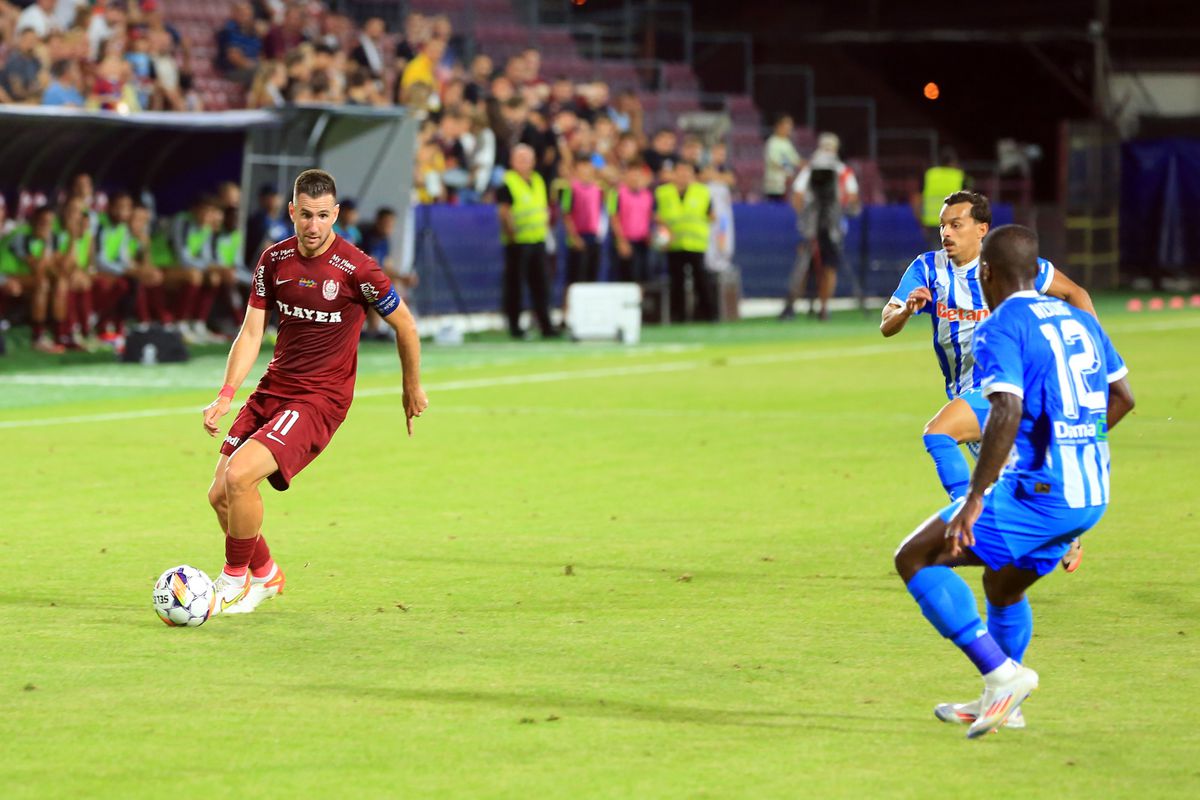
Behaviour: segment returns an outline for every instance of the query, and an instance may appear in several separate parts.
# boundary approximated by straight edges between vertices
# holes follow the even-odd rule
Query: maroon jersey
[[[249,306],[279,312],[280,324],[273,357],[256,390],[262,394],[317,404],[343,419],[352,401],[360,333],[368,304],[385,316],[400,304],[391,283],[374,260],[339,236],[325,253],[311,259],[298,253],[297,240],[294,236],[265,249],[256,268]]]

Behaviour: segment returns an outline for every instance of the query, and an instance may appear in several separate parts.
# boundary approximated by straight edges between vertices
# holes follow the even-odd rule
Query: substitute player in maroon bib
[[[247,316],[228,358],[224,384],[217,398],[204,411],[204,427],[211,436],[218,436],[218,421],[229,411],[232,398],[258,356],[269,309],[276,309],[281,321],[274,356],[257,387],[235,419],[224,441],[208,498],[226,535],[226,565],[215,583],[217,600],[213,613],[247,613],[283,590],[284,578],[261,533],[263,506],[258,486],[265,478],[276,490],[285,491],[295,476],[325,449],[349,409],[353,395],[360,332],[368,307],[374,308],[395,331],[403,376],[403,402],[410,437],[414,419],[429,405],[419,379],[420,344],[413,317],[375,261],[331,231],[339,213],[333,176],[321,170],[307,170],[297,177],[289,210],[297,235],[266,249],[257,263]]]

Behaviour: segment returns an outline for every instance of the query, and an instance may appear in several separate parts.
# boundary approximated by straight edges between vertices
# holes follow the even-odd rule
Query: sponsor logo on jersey
[[[355,265],[346,259],[338,255],[335,254],[331,256],[330,255],[329,264],[348,274],[353,274],[356,269]]]
[[[254,282],[255,286],[255,292],[258,297],[266,297],[265,269],[265,265],[259,265],[256,270]]]
[[[325,299],[331,301],[337,298],[339,288],[337,282],[331,279],[324,280],[322,287],[322,294]]]
[[[987,318],[990,314],[990,309],[973,309],[951,308],[947,307],[945,303],[939,301],[936,306],[936,313],[938,317],[950,321],[959,321],[980,322]]]
[[[226,443],[233,447],[237,447],[240,441],[240,437],[233,436],[228,434],[225,438]]]
[[[370,303],[374,303],[379,297],[378,292],[374,286],[368,282],[360,283],[360,288],[364,299]]]
[[[1063,421],[1057,420],[1054,422],[1055,438],[1061,440],[1094,439],[1097,435],[1097,427],[1094,423],[1072,424]]]
[[[295,248],[288,248],[280,250],[272,251],[271,257],[272,261],[278,261],[293,256],[296,252]]]
[[[295,306],[276,300],[279,312],[282,316],[313,321],[320,323],[342,323],[341,311],[326,312]]]
[[[301,278],[298,282],[299,287],[310,288],[316,286],[316,282],[314,279],[306,278]]]

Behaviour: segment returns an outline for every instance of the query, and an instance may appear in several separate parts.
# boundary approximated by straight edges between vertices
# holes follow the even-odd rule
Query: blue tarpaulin
[[[1176,272],[1200,266],[1200,139],[1175,138],[1169,139],[1128,141],[1122,144],[1122,162],[1120,220],[1120,250],[1122,263],[1135,269]]]
[[[460,302],[471,312],[499,310],[503,259],[496,208],[488,205],[444,206],[417,206],[416,211],[416,268],[422,280],[415,299],[422,314],[458,312]],[[901,274],[911,261],[928,247],[908,205],[867,206],[861,215],[849,219],[839,295],[854,295],[858,289],[871,296],[890,296]],[[774,203],[734,204],[737,251],[734,260],[740,270],[744,297],[782,297],[786,291],[799,239],[795,215],[790,205]],[[997,225],[1013,221],[1012,206],[1000,204],[993,206],[993,222]],[[563,268],[561,251],[554,277],[555,296],[560,298]],[[608,275],[608,248],[600,276]]]

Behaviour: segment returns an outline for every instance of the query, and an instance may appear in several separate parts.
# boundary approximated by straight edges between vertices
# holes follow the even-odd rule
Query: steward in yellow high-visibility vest
[[[669,234],[667,260],[670,285],[670,312],[673,321],[682,321],[693,318],[708,321],[716,321],[716,301],[711,277],[705,263],[705,258],[708,248],[712,218],[711,197],[707,186],[696,181],[695,165],[681,160],[674,167],[671,183],[660,186],[655,192],[656,220]],[[694,294],[694,307],[689,314],[686,278],[690,271]]]
[[[534,315],[544,338],[558,335],[549,318],[549,293],[545,255],[545,245],[550,229],[549,199],[544,178],[534,170],[535,152],[527,145],[518,145],[513,149],[510,169],[497,193],[501,239],[504,246],[503,303],[510,334],[515,338],[525,338],[520,322],[523,300],[522,283],[528,284]]]

